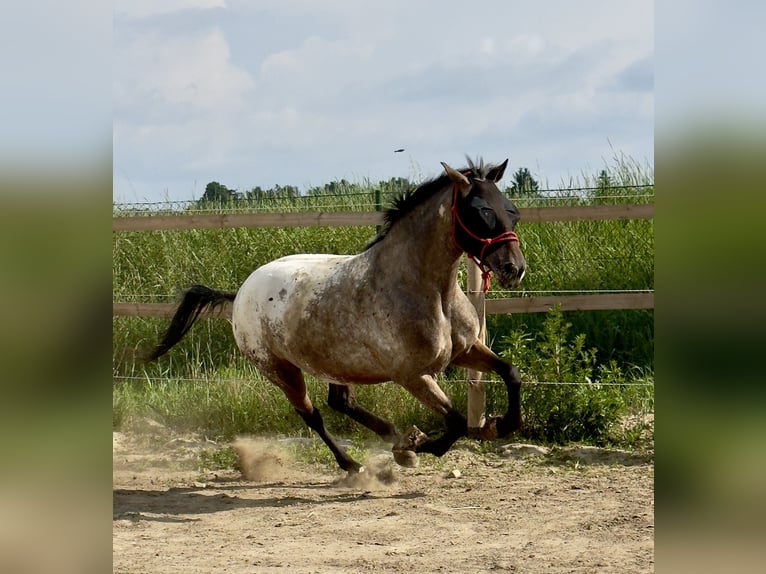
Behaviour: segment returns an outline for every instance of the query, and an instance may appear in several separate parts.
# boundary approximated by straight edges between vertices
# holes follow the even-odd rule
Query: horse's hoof
[[[397,464],[403,467],[412,468],[417,467],[419,463],[419,459],[414,451],[410,450],[394,449],[396,450],[392,450],[394,459]]]
[[[497,430],[495,424],[485,423],[485,425],[481,427],[472,427],[468,429],[468,437],[475,439],[482,441],[488,441],[493,440],[497,438]]]
[[[413,425],[408,432],[404,434],[394,448],[404,450],[410,450],[415,451],[428,440],[427,435],[419,430],[417,426]]]
[[[482,427],[473,427],[468,429],[468,437],[484,441],[489,441],[497,439],[500,435],[499,434],[498,424],[501,418],[498,416],[489,416]]]
[[[400,437],[399,441],[395,444],[392,450],[396,463],[404,467],[416,467],[418,464],[418,459],[416,453],[417,449],[428,440],[428,436],[417,428],[414,424],[409,431]]]
[[[504,417],[497,417],[495,424],[498,438],[502,438],[506,437],[512,433],[521,430],[522,424],[521,416],[520,413],[510,417],[507,413]]]

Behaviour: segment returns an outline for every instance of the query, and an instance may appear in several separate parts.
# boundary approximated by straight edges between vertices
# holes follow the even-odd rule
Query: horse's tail
[[[216,290],[200,285],[193,285],[185,292],[166,332],[156,347],[144,357],[148,361],[155,360],[164,354],[180,341],[196,321],[202,311],[208,308],[213,309],[228,301],[234,301],[237,292],[225,292]]]

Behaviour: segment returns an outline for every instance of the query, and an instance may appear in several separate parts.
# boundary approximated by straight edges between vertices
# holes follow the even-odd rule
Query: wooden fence
[[[507,298],[482,300],[487,315],[500,314],[543,313],[548,311],[557,303],[563,311],[625,310],[638,309],[654,309],[654,292],[639,292],[637,293],[619,293],[584,295]],[[113,315],[125,317],[144,317],[171,318],[176,308],[176,303],[151,303],[113,302]],[[223,304],[218,312],[212,313],[202,313],[200,317],[230,319],[230,307]],[[469,275],[474,266],[469,264]]]
[[[317,226],[338,227],[382,225],[384,215],[380,212],[307,212],[305,213],[277,213],[162,215],[119,216],[113,218],[113,232],[207,229],[219,229],[241,227],[253,228],[264,227],[304,227]],[[555,207],[523,208],[523,223],[641,219],[652,219],[654,214],[654,204],[632,205],[573,206]]]
[[[173,230],[275,227],[299,227],[318,226],[337,227],[382,225],[383,217],[381,212],[314,212],[310,213],[270,213],[122,216],[113,218],[113,232]],[[482,327],[480,336],[485,339],[486,314],[531,313],[546,312],[557,304],[565,311],[587,310],[654,309],[654,293],[650,292],[491,299],[486,299],[481,289],[481,277],[475,264],[468,263],[468,295],[478,312]],[[523,208],[524,222],[562,222],[641,219],[652,219],[654,215],[654,204],[616,205]],[[482,372],[467,370],[468,390],[467,418],[469,428],[480,428],[484,425],[486,400]],[[159,317],[166,318],[173,315],[176,305],[168,303],[143,303],[113,302],[113,316]],[[201,315],[212,318],[231,318],[231,306],[227,304],[215,312]]]

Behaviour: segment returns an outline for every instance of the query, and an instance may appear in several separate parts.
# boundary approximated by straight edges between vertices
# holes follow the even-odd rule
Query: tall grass
[[[521,434],[523,438],[550,443],[583,442],[601,445],[639,446],[647,439],[641,416],[653,411],[653,377],[650,372],[638,369],[623,370],[614,362],[598,365],[595,360],[596,349],[587,346],[584,334],[573,335],[561,312],[555,309],[546,315],[540,332],[511,331],[501,342],[502,354],[521,369],[523,382],[522,405],[524,424]],[[147,370],[140,376],[116,379],[113,396],[113,423],[116,429],[134,417],[147,415],[179,430],[194,430],[214,438],[229,439],[243,433],[311,436],[308,430],[278,389],[245,363],[229,368],[209,368],[196,361],[198,348],[190,352],[174,351],[188,371],[188,378],[179,376],[172,360],[158,371]],[[359,403],[384,416],[402,430],[415,422],[427,434],[439,433],[444,428],[441,418],[426,409],[404,390],[393,384],[355,387]],[[326,407],[327,385],[307,375],[307,391],[314,404],[321,409],[327,426],[334,432],[364,440],[378,439],[370,432]],[[439,379],[456,409],[464,413],[467,405],[467,385],[457,369],[450,369]],[[508,408],[505,386],[495,377],[488,377],[486,391],[487,413],[502,413]],[[626,425],[624,420],[632,414],[634,422]]]

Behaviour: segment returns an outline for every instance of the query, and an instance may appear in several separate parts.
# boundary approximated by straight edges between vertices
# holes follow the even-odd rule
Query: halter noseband
[[[453,198],[451,210],[452,218],[452,240],[456,247],[467,254],[476,264],[482,272],[482,292],[486,294],[489,289],[490,283],[491,270],[484,262],[484,257],[487,250],[490,246],[504,243],[515,242],[519,242],[517,234],[512,231],[507,231],[492,238],[482,238],[473,233],[462,221],[457,211],[458,183],[453,184]],[[456,235],[456,228],[458,224],[464,233],[471,239],[480,243],[481,247],[478,256],[458,243]]]

